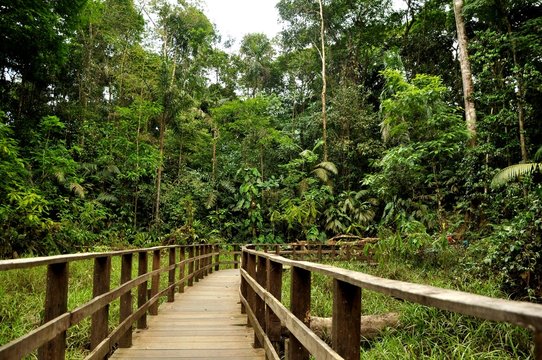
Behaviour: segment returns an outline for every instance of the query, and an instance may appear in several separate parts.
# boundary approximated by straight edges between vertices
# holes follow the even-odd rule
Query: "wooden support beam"
[[[334,296],[333,305],[332,334],[332,348],[346,360],[360,360],[361,320],[361,288],[339,280],[335,279],[333,281]]]
[[[126,319],[132,314],[132,296],[131,290],[123,294],[120,298],[120,312],[119,323],[121,323]],[[126,254],[122,255],[121,262],[121,273],[120,284],[123,284],[131,280],[133,254]],[[119,342],[119,348],[127,348],[131,347],[132,343],[132,327],[130,326],[126,332],[120,337]]]
[[[256,280],[263,288],[267,288],[267,259],[263,257],[258,257],[257,260],[256,276]],[[255,296],[255,303],[254,312],[257,320],[261,328],[264,332],[266,328],[265,319],[265,303],[263,299],[259,296]],[[255,333],[254,344],[259,343],[263,346]],[[254,328],[255,332],[256,332],[256,327]]]
[[[69,267],[67,262],[62,262],[48,265],[47,272],[47,283],[45,300],[44,324],[67,312]],[[43,360],[59,360],[65,358],[66,342],[66,333],[65,331],[38,349],[38,359]]]
[[[186,265],[182,262],[184,261],[186,256],[185,251],[185,247],[181,247],[180,250],[180,255],[179,260],[181,264],[180,265],[180,270],[179,279],[183,281],[181,281],[178,289],[179,293],[184,293],[185,287],[185,280],[182,280],[185,276],[185,271]]]
[[[248,254],[247,265],[247,273],[252,279],[256,279],[256,255]],[[247,299],[248,305],[253,313],[255,308],[255,300],[257,295],[251,287],[247,287]],[[258,342],[253,345],[256,347],[261,347],[261,343]],[[249,320],[248,322],[248,326],[255,326]]]
[[[240,289],[242,296],[246,299],[248,299],[247,282],[242,276],[241,281]],[[242,254],[242,260],[241,265],[242,269],[248,272],[248,253],[247,253],[243,251]],[[242,314],[246,314],[246,309],[244,303],[242,303],[241,306],[241,312]]]
[[[175,282],[176,268],[174,267],[175,268],[169,270],[168,275],[168,284],[170,287],[167,294],[167,301],[170,302],[174,302],[175,298],[174,299],[175,293],[175,287],[173,286]],[[170,248],[169,251],[169,265],[171,266],[175,265],[176,261],[176,248]]]
[[[266,283],[267,285],[266,290],[274,297],[281,302],[282,284],[282,276],[283,268],[282,264],[267,259],[267,279]],[[276,350],[279,351],[279,343],[281,339],[281,321],[271,309],[269,306],[266,305],[265,314],[266,333]]]
[[[194,260],[195,252],[195,246],[191,245],[188,249],[189,249],[189,253],[188,257],[190,261],[188,265],[188,275],[190,275],[189,280],[188,278],[187,285],[189,286],[193,286],[194,280],[194,272],[195,264],[193,258]]]
[[[215,254],[214,263],[215,261],[214,269],[215,271],[219,271],[220,269],[220,246],[218,245],[214,245],[214,250]]]
[[[151,291],[150,298],[151,298],[158,294],[160,282],[160,275],[153,275],[151,282]],[[160,250],[154,250],[153,253],[152,271],[160,269],[161,254]],[[158,315],[158,302],[156,302],[150,306],[149,310],[149,314],[154,316]]]
[[[138,254],[138,276],[145,275],[148,271],[148,257],[147,252],[142,252]],[[138,309],[145,304],[147,299],[147,292],[148,282],[146,281],[138,285]],[[138,329],[147,329],[147,315],[145,311],[142,316],[138,319],[137,324]]]
[[[111,260],[110,256],[95,258],[94,260],[93,283],[93,298],[110,291]],[[107,337],[108,333],[109,303],[93,314],[91,318],[90,350],[94,349]]]
[[[291,308],[291,312],[308,327],[310,327],[311,281],[311,272],[294,266],[291,269],[291,290],[290,294]],[[290,334],[289,351],[289,360],[309,360],[309,353],[300,342],[293,334]]]
[[[535,346],[535,350],[534,359],[537,360],[542,360],[542,331],[536,331],[534,334],[533,338]]]

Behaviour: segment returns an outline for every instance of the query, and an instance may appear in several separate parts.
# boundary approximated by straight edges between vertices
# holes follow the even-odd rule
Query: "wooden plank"
[[[333,292],[334,290],[332,327],[332,339],[333,349],[346,360],[360,360],[360,349],[361,333],[360,329],[361,309],[361,289],[350,284],[334,279]]]
[[[111,359],[207,359],[225,358],[236,359],[264,359],[264,351],[260,349],[254,349],[251,344],[253,333],[246,326],[246,317],[240,313],[240,308],[238,292],[240,280],[239,270],[220,270],[199,281],[198,285],[193,287],[187,287],[184,294],[177,294],[174,302],[160,305],[160,315],[148,319],[148,330],[136,330],[133,337],[133,346],[128,349],[119,349],[114,352]]]
[[[47,282],[45,306],[44,322],[48,322],[67,312],[68,288],[68,262],[56,263],[48,265],[47,276]],[[38,353],[38,358],[46,360],[64,359],[66,347],[66,332],[63,331],[47,343],[39,348]]]
[[[100,257],[95,259],[94,263],[93,284],[93,298],[108,292],[110,291],[111,257]],[[105,305],[99,310],[92,315],[91,327],[90,346],[91,350],[95,348],[101,341],[107,337],[108,329],[109,304]]]

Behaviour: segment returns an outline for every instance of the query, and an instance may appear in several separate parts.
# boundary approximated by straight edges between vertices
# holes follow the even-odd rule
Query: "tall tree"
[[[466,124],[469,132],[470,138],[469,140],[470,146],[475,146],[476,142],[477,130],[476,111],[473,97],[474,93],[474,87],[468,51],[468,42],[463,15],[463,0],[453,0],[453,5],[456,25],[459,51],[459,58],[462,77],[464,100]]]

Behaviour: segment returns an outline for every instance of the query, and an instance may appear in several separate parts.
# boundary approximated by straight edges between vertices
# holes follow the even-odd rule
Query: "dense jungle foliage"
[[[476,105],[476,134],[466,124],[454,9],[450,0],[409,0],[400,11],[388,0],[324,0],[321,13],[317,0],[279,0],[277,6],[285,29],[275,40],[258,33],[245,35],[238,50],[229,49],[196,2],[155,0],[148,4],[127,0],[1,1],[0,13],[0,257],[71,252],[103,247],[147,246],[156,243],[325,241],[339,234],[381,238],[375,249],[380,256],[459,267],[474,276],[497,278],[512,298],[542,302],[542,125],[542,3],[538,0],[465,0],[463,14],[475,92],[470,99]]]

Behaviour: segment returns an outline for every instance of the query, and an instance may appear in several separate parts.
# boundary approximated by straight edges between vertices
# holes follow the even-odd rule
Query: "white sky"
[[[281,30],[281,26],[278,22],[279,17],[278,12],[275,7],[277,0],[204,0],[204,10],[209,19],[215,24],[222,37],[222,42],[230,38],[235,38],[237,44],[233,47],[238,47],[240,42],[245,34],[259,32],[265,33],[269,38],[273,38]]]
[[[264,33],[271,39],[280,32],[282,25],[278,23],[279,17],[278,12],[275,6],[278,0],[203,0],[204,10],[209,19],[215,24],[221,36],[223,42],[229,38],[234,38],[236,42],[233,48],[238,49],[240,42],[245,34],[260,32]],[[405,8],[405,0],[393,0],[394,8]]]

